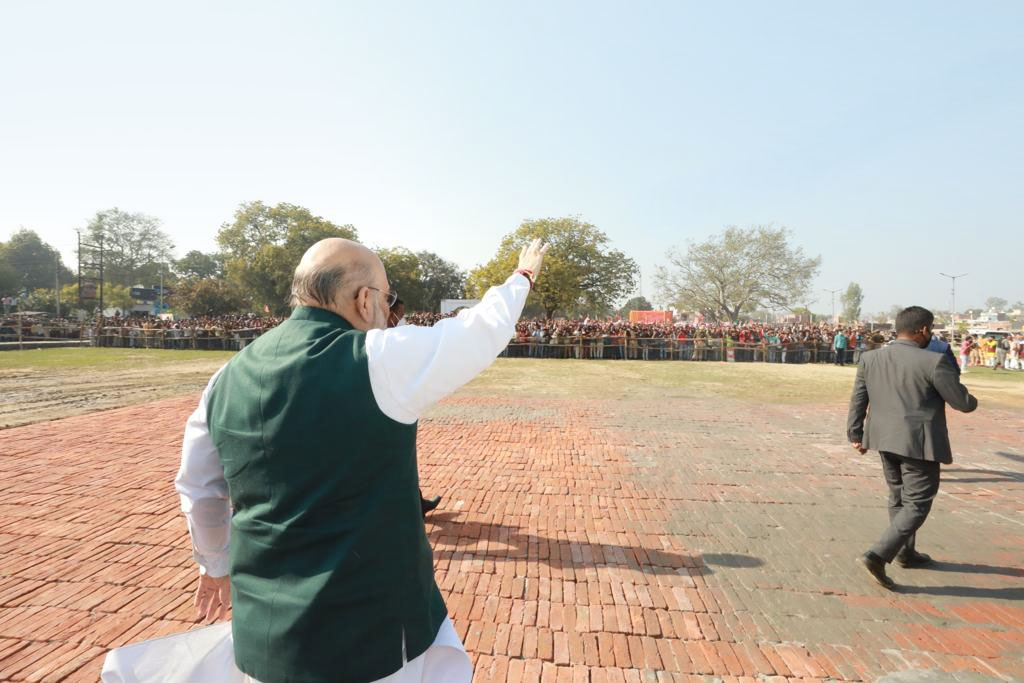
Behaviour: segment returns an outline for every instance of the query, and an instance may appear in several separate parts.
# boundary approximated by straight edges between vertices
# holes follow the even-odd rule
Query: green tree
[[[65,266],[58,251],[40,238],[38,234],[32,230],[22,229],[13,234],[6,243],[0,243],[0,261],[6,264],[7,268],[14,271],[16,280],[8,289],[22,291],[31,291],[41,288],[52,289],[55,285],[55,276],[59,275],[60,284],[70,283],[74,276],[72,271]],[[4,277],[0,276],[0,286]]]
[[[20,277],[18,271],[8,263],[4,249],[0,248],[0,297],[14,295],[20,291]]]
[[[504,237],[496,254],[488,263],[475,269],[469,274],[466,287],[468,295],[481,297],[489,286],[502,283],[515,269],[522,246],[539,237],[550,246],[541,276],[528,301],[538,306],[549,319],[557,312],[569,315],[588,310],[611,310],[615,301],[634,290],[638,270],[635,262],[621,252],[610,248],[607,236],[593,225],[573,217],[526,220],[513,232]]]
[[[627,301],[623,307],[619,310],[619,314],[624,318],[628,317],[629,313],[634,310],[643,311],[653,310],[653,307],[649,301],[643,296],[636,296]]]
[[[194,315],[222,315],[234,313],[247,309],[249,304],[235,284],[225,279],[207,278],[188,278],[178,282],[171,297],[170,302],[173,308]]]
[[[999,312],[1004,311],[1008,305],[1008,301],[1004,298],[992,296],[986,299],[983,307],[987,310],[991,310],[993,309]]]
[[[440,310],[440,302],[445,299],[460,299],[465,297],[466,273],[454,263],[446,260],[434,253],[427,251],[421,251],[416,253],[419,264],[420,278],[423,294],[423,307],[418,310],[436,312]]]
[[[722,233],[703,242],[690,245],[685,253],[673,248],[667,254],[668,266],[660,266],[655,275],[662,299],[671,302],[683,310],[709,311],[713,317],[737,322],[742,314],[763,307],[792,310],[806,298],[812,281],[820,268],[820,257],[805,257],[801,248],[791,245],[788,229],[759,225],[746,229],[730,226]]]
[[[863,293],[859,284],[851,281],[845,293],[841,294],[841,302],[843,309],[842,317],[845,322],[850,323],[854,323],[860,320],[861,314],[861,307],[863,300]]]
[[[104,284],[103,291],[103,303],[104,309],[119,309],[124,312],[128,312],[134,307],[136,303],[130,294],[130,288],[119,284],[109,282]]]
[[[174,272],[178,275],[185,278],[196,278],[201,279],[215,277],[224,277],[224,264],[222,255],[218,253],[207,254],[197,250],[191,250],[183,257],[174,262]]]
[[[352,225],[338,225],[313,214],[304,207],[283,203],[271,207],[257,201],[240,204],[232,222],[223,224],[218,232],[217,241],[223,251],[228,278],[244,291],[250,293],[252,303],[259,311],[265,307],[280,315],[288,310],[288,301],[293,273],[303,253],[317,241],[331,236],[357,240],[357,232]]]
[[[87,237],[90,243],[103,246],[104,278],[106,282],[130,287],[139,284],[146,286],[154,284],[158,281],[160,273],[172,259],[173,244],[170,238],[160,227],[160,222],[157,218],[141,213],[126,212],[115,207],[97,213],[87,226]]]
[[[405,248],[384,248],[376,250],[385,268],[390,286],[397,292],[409,311],[424,311],[429,310],[426,305],[426,293],[423,285],[420,261],[417,255]]]

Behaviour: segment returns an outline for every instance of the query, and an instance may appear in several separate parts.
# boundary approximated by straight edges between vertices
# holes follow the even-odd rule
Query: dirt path
[[[224,359],[213,358],[128,368],[122,367],[79,368],[72,367],[0,369],[0,429],[156,400],[199,391],[203,388],[213,373],[223,364]]]

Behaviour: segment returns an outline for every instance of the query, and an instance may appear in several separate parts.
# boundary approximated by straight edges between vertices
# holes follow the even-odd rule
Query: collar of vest
[[[308,320],[316,322],[324,323],[344,329],[355,329],[352,325],[342,317],[330,311],[321,308],[306,306],[296,306],[289,317],[289,320]]]

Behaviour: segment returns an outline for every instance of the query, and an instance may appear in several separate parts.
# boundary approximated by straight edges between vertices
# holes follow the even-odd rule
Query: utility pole
[[[59,278],[60,270],[60,257],[58,253],[55,257],[55,291],[56,313],[56,318],[60,319],[60,283]]]
[[[829,289],[825,288],[824,291],[831,293],[832,299],[832,320],[833,324],[837,324],[836,311],[836,304],[835,297],[837,292],[841,291],[841,289]]]
[[[952,299],[951,306],[951,327],[955,325],[956,307],[956,302],[955,298],[956,290],[956,280],[969,274],[965,273],[956,275],[951,275],[943,273],[939,273],[940,275],[951,279],[951,295]]]

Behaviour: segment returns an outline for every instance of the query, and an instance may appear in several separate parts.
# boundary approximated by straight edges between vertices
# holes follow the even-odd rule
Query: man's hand
[[[544,257],[548,250],[549,245],[542,243],[540,239],[536,239],[529,244],[524,246],[521,252],[517,269],[524,269],[530,271],[533,275],[533,283],[538,281]]]
[[[195,598],[195,603],[197,610],[198,620],[208,623],[225,619],[231,604],[230,589],[230,576],[213,577],[203,574],[200,579]]]
[[[850,445],[861,454],[866,453],[868,449],[864,447],[861,442],[855,442]]]

